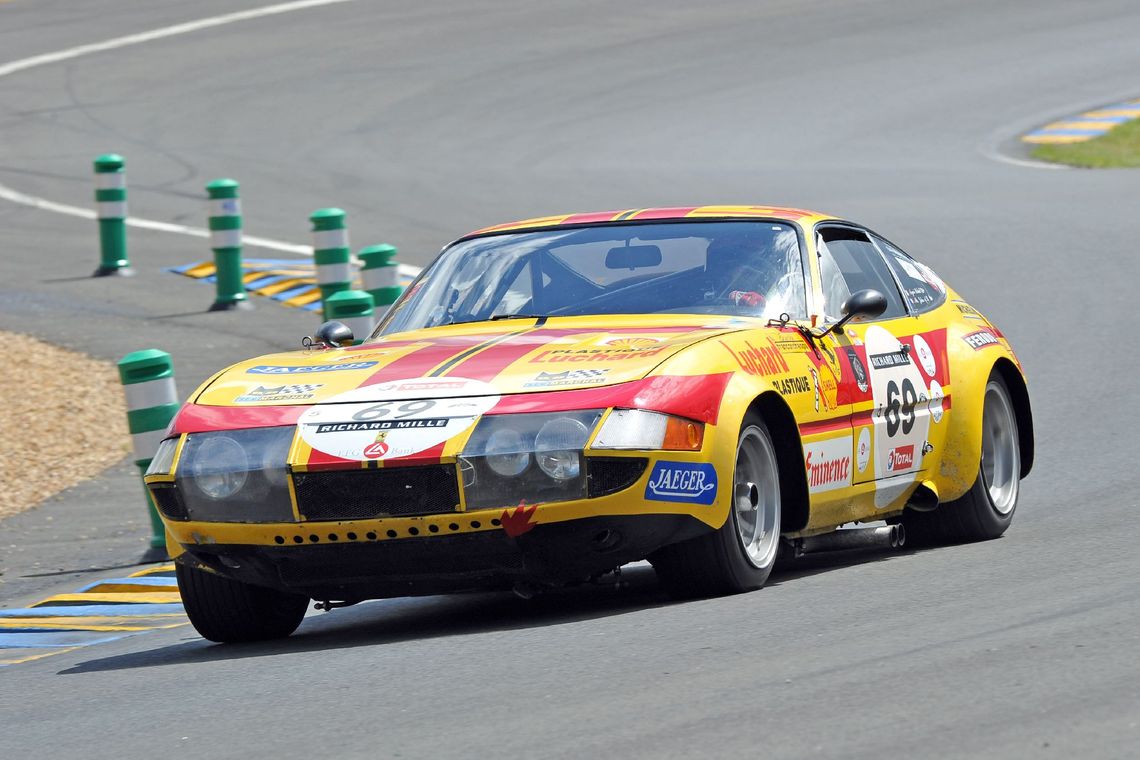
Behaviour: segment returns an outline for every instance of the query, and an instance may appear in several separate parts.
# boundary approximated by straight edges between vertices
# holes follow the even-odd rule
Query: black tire
[[[778,464],[770,435],[762,419],[750,412],[745,418],[738,436],[737,457],[729,487],[733,489],[729,514],[723,525],[716,531],[660,549],[649,557],[662,584],[672,597],[693,598],[744,592],[762,588],[774,567],[780,541],[780,488]],[[742,534],[737,492],[737,480],[741,470],[741,457],[746,438],[750,441],[749,446],[767,444],[767,455],[771,457],[769,465],[774,476],[758,484],[757,500],[766,499],[765,504],[774,504],[774,523],[760,534],[747,524],[744,530],[758,536],[756,552],[762,555],[757,559],[750,558]],[[766,519],[757,512],[756,523]],[[747,467],[749,454],[744,454]],[[752,436],[761,436],[753,442]]]
[[[906,530],[908,545],[934,545],[973,542],[998,538],[1007,530],[1012,521],[1016,506],[1020,473],[1020,447],[1016,417],[1008,389],[998,373],[994,372],[987,383],[983,417],[983,436],[990,435],[993,441],[996,427],[1007,449],[1006,456],[1011,458],[1012,478],[1007,484],[1008,492],[996,489],[1000,503],[996,502],[991,490],[995,456],[986,457],[985,445],[977,476],[970,490],[959,499],[941,505],[931,512],[904,511],[902,520]]]
[[[223,643],[261,641],[287,637],[295,631],[302,621],[310,601],[307,597],[247,584],[178,563],[176,567],[176,577],[186,612],[192,624],[201,636],[211,641]]]

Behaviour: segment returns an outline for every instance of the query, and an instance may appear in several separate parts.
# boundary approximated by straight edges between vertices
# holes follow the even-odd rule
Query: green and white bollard
[[[375,324],[374,319],[374,303],[372,295],[364,291],[358,290],[348,290],[334,293],[324,301],[326,320],[336,320],[342,322],[353,331],[353,345],[361,344],[370,334]]]
[[[361,274],[363,290],[371,294],[376,307],[387,307],[396,301],[404,290],[399,283],[399,265],[394,259],[398,251],[394,246],[383,244],[363,248],[358,254],[358,258],[362,261]]]
[[[218,179],[209,183],[206,188],[209,199],[209,225],[211,245],[214,255],[216,274],[216,299],[209,311],[241,309],[251,309],[253,306],[245,291],[242,264],[242,228],[241,205],[239,194],[239,183],[231,179]]]
[[[312,225],[314,258],[325,320],[331,319],[327,303],[329,297],[338,292],[350,290],[352,286],[351,252],[350,251],[344,211],[337,208],[326,208],[315,211],[310,217]]]
[[[129,353],[117,363],[126,398],[129,431],[131,435],[136,465],[141,475],[145,474],[170,423],[180,406],[174,381],[174,373],[170,355],[156,348]],[[165,530],[149,491],[144,484],[152,528],[150,548],[143,561],[155,561],[166,558]]]
[[[133,274],[127,254],[126,220],[127,216],[127,196],[123,157],[116,154],[106,154],[95,158],[94,165],[96,184],[95,197],[99,229],[101,261],[93,276],[106,276],[110,275],[129,276]]]

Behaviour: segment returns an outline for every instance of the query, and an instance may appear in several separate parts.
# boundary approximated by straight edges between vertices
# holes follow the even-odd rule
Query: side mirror
[[[315,338],[320,342],[333,347],[339,347],[352,344],[354,337],[352,329],[340,321],[331,320],[323,323],[318,329]]]
[[[885,311],[888,305],[885,295],[878,290],[870,289],[864,289],[851,294],[841,307],[842,315],[841,319],[831,326],[828,332],[840,332],[848,322],[856,319],[860,320],[877,317]]]

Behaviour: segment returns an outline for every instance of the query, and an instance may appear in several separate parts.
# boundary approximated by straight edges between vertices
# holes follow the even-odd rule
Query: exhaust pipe
[[[830,551],[839,551],[876,548],[900,548],[905,545],[905,527],[901,524],[869,528],[856,528],[842,529],[829,533],[799,539],[797,555]]]

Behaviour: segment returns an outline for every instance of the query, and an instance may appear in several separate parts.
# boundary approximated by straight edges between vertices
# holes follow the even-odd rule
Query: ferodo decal
[[[718,484],[716,471],[712,464],[704,463],[692,463],[669,461],[658,461],[651,472],[643,497],[648,500],[709,505],[715,500]]]
[[[848,487],[852,484],[852,440],[849,435],[815,442],[803,445],[805,459],[804,459],[810,494]]]
[[[328,364],[297,366],[269,365],[258,365],[247,369],[245,373],[252,374],[277,375],[296,374],[367,369],[375,366],[379,363],[375,361],[357,361],[334,364]]]
[[[342,459],[364,461],[389,459],[408,456],[433,447],[466,430],[481,415],[493,408],[500,398],[493,386],[480,381],[454,377],[438,378],[413,378],[357,388],[333,397],[307,410],[298,420],[301,437],[313,449]]]
[[[976,351],[994,345],[999,345],[998,337],[991,330],[983,329],[963,336],[963,340]]]
[[[933,352],[924,340],[915,335],[917,363],[911,360],[910,346],[902,344],[897,337],[881,326],[871,325],[865,333],[873,406],[872,414],[874,461],[873,477],[878,480],[913,472],[921,467],[921,450],[927,439],[931,415],[926,380],[922,372],[936,368]],[[889,493],[876,490],[876,502],[881,508],[880,495],[887,499]],[[921,357],[924,352],[930,356],[927,361]]]

